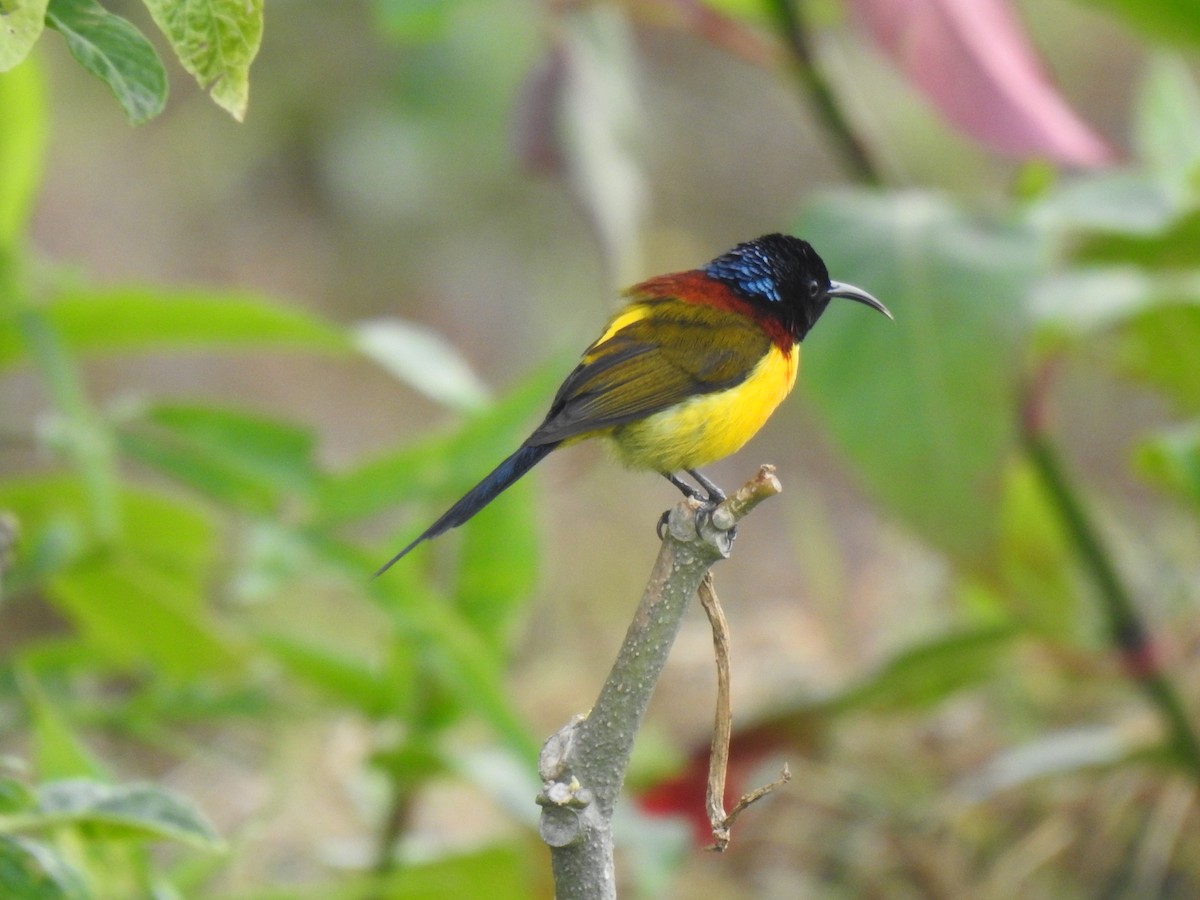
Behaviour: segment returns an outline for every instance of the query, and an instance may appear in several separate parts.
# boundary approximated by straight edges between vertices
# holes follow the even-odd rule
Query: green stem
[[[406,780],[391,772],[391,794],[388,806],[377,843],[373,868],[376,875],[384,876],[395,870],[395,857],[397,846],[408,830],[414,798],[414,792],[411,784]]]
[[[832,89],[818,66],[812,48],[808,28],[794,0],[767,0],[766,5],[793,59],[796,76],[801,88],[813,103],[817,114],[828,133],[838,145],[841,157],[853,171],[856,178],[870,185],[882,185],[883,178],[837,102]]]
[[[1055,506],[1082,562],[1097,588],[1113,642],[1121,652],[1131,672],[1164,719],[1169,731],[1170,743],[1177,757],[1200,779],[1200,742],[1180,697],[1154,657],[1147,633],[1132,597],[1122,581],[1098,532],[1092,523],[1053,446],[1031,416],[1026,422],[1024,438],[1031,460]]]
[[[116,537],[120,529],[120,510],[115,457],[111,435],[90,404],[74,359],[50,318],[34,302],[31,291],[25,283],[17,260],[11,251],[0,251],[0,308],[11,315],[22,335],[28,352],[38,369],[64,425],[62,437],[65,453],[80,474],[87,498],[91,525],[98,539],[107,541]]]

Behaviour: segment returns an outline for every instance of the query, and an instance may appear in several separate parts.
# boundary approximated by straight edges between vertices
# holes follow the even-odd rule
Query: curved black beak
[[[838,297],[852,300],[865,304],[893,320],[894,316],[883,303],[867,292],[852,285],[831,281],[828,293],[829,297]]]

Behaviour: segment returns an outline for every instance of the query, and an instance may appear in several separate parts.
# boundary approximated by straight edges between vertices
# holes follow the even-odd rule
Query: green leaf
[[[536,581],[538,566],[536,516],[530,484],[523,482],[512,486],[465,525],[454,595],[455,603],[482,636],[490,640],[498,653],[505,650],[514,614],[530,600]]]
[[[452,13],[460,4],[447,0],[375,0],[374,7],[376,17],[380,24],[394,39],[408,42],[437,40],[447,34]]]
[[[219,628],[205,608],[206,578],[213,551],[213,527],[209,520],[187,504],[146,491],[126,489],[120,492],[122,531],[114,540],[95,545],[87,555],[53,574],[43,589],[50,600],[72,620],[84,637],[116,663],[125,666],[150,664],[163,676],[185,678],[201,674],[234,674],[241,660],[236,643]],[[40,478],[0,483],[0,507],[14,510],[31,536],[62,526],[63,521],[81,522],[86,514],[85,492],[75,478]]]
[[[38,808],[26,824],[30,827],[60,827],[64,825],[86,826],[95,836],[108,839],[173,840],[206,850],[218,849],[223,842],[193,802],[172,792],[151,784],[108,785],[87,779],[69,779],[43,784],[38,791]]]
[[[1163,299],[1155,285],[1156,279],[1136,267],[1127,265],[1087,267],[1060,270],[1039,280],[1031,292],[1030,308],[1042,331],[1056,336],[1089,337],[1095,332],[1114,328],[1134,313],[1152,306]]]
[[[1067,270],[1038,284],[1032,304],[1046,333],[1094,340],[1098,334],[1107,339],[1102,351],[1093,354],[1110,364],[1118,374],[1145,382],[1163,393],[1182,410],[1190,412],[1200,409],[1200,368],[1194,364],[1194,350],[1200,337],[1200,271],[1150,270],[1129,264]],[[1135,242],[1125,242],[1121,253],[1134,253]]]
[[[137,28],[125,19],[111,13],[94,0],[51,0],[46,15],[47,24],[62,34],[72,55],[84,68],[107,84],[133,124],[142,124],[162,112],[166,102],[168,89],[166,71],[153,46]]]
[[[435,672],[464,708],[469,709],[492,727],[500,738],[524,760],[535,761],[541,741],[533,737],[528,724],[514,707],[511,696],[506,688],[505,668],[490,649],[458,618],[429,618],[423,625],[426,636],[436,640]]]
[[[444,855],[430,862],[405,861],[386,875],[341,875],[336,882],[303,887],[295,886],[259,888],[252,893],[255,900],[353,900],[366,897],[385,897],[389,900],[432,900],[436,898],[486,898],[490,900],[521,900],[546,895],[545,880],[527,846],[519,843],[487,847],[462,854]]]
[[[841,713],[866,709],[889,712],[926,708],[945,699],[959,690],[987,679],[1001,654],[1018,632],[1013,626],[999,625],[939,637],[901,651],[868,677],[825,704],[830,711]]]
[[[1177,495],[1200,511],[1200,422],[1191,424],[1154,436],[1140,445],[1135,452],[1135,464],[1144,477],[1158,486]]]
[[[0,76],[0,122],[4,123],[0,131],[0,214],[0,252],[8,249],[25,229],[40,178],[46,127],[41,71],[32,61]],[[0,312],[11,303],[11,299],[0,292]]]
[[[431,330],[400,320],[366,322],[355,328],[355,339],[359,350],[397,378],[438,402],[463,412],[480,410],[488,401],[488,391],[460,353],[441,336]]]
[[[1200,295],[1193,302],[1164,304],[1153,307],[1131,317],[1121,328],[1116,363],[1125,374],[1148,383],[1165,393],[1179,408],[1188,413],[1200,412],[1200,368],[1196,359],[1196,348],[1200,346]]]
[[[387,772],[392,783],[415,787],[436,777],[447,774],[449,768],[443,751],[435,740],[425,739],[425,735],[418,734],[407,738],[398,744],[377,750],[371,757],[372,765]]]
[[[406,865],[393,876],[385,879],[386,895],[391,900],[424,900],[435,897],[485,897],[489,900],[523,900],[536,895],[538,881],[530,870],[528,849],[521,846],[497,846],[421,864]]]
[[[262,721],[265,717],[279,711],[279,698],[270,696],[265,679],[240,678],[221,684],[194,681],[175,684],[161,680],[145,684],[128,708],[131,721],[137,721],[134,729],[149,734],[170,729],[177,724],[186,727],[192,724],[207,725],[216,719],[225,720]]]
[[[1100,232],[1083,235],[1079,240],[1073,258],[1083,265],[1113,265],[1130,264],[1145,269],[1193,269],[1198,262],[1195,249],[1200,241],[1200,210],[1193,210],[1174,220],[1164,229],[1151,233]]]
[[[1083,230],[1090,230],[1134,234],[1149,234],[1159,232],[1169,224],[1180,211],[1180,197],[1159,178],[1138,170],[1115,170],[1063,181],[1038,199],[1028,212],[1029,221],[1055,235]]]
[[[87,395],[77,361],[66,346],[61,333],[40,309],[31,307],[18,312],[15,317],[26,347],[51,395],[57,415],[54,430],[48,434],[59,451],[70,460],[87,490],[90,529],[97,539],[107,540],[115,538],[121,525],[118,497],[118,475],[111,432],[93,408]]]
[[[22,673],[19,679],[21,694],[31,713],[33,745],[32,757],[40,779],[45,780],[84,776],[101,777],[106,774],[103,767],[92,755],[72,730],[63,715],[50,701],[32,675]]]
[[[556,383],[562,376],[564,369],[560,362],[545,367],[488,410],[475,415],[453,433],[431,439],[367,463],[355,469],[329,478],[322,483],[318,492],[318,518],[325,523],[347,522],[419,500],[450,501],[456,500],[516,448],[529,432],[531,416],[548,406]],[[407,430],[412,431],[411,423],[398,423],[398,427],[409,426]]]
[[[1178,183],[1185,188],[1192,186],[1200,159],[1200,92],[1186,62],[1178,56],[1159,52],[1150,57],[1136,109],[1135,138],[1141,158],[1157,173]]]
[[[234,675],[241,663],[234,641],[217,627],[200,605],[203,596],[194,582],[146,563],[129,551],[78,565],[52,579],[47,591],[51,601],[71,619],[83,636],[105,652],[115,664],[125,667],[150,666],[157,676],[184,680],[202,675]]]
[[[315,474],[312,456],[316,438],[309,429],[246,412],[193,405],[162,404],[146,410],[136,418],[123,423],[119,434],[120,446],[125,452],[228,504],[256,512],[266,512],[277,508],[286,496],[305,496],[313,489]]]
[[[1050,503],[1041,480],[1026,461],[1021,461],[1009,471],[1001,508],[1001,535],[996,574],[1000,602],[1025,625],[1050,638],[1061,640],[1073,636],[1078,607],[1078,592],[1074,576],[1073,549],[1062,529],[1060,514]]]
[[[399,629],[404,633],[418,636],[431,649],[437,677],[452,690],[466,708],[471,709],[492,725],[500,736],[522,757],[531,761],[537,758],[537,746],[505,687],[505,669],[502,659],[461,614],[428,592],[408,591],[401,593],[396,589],[397,580],[383,585],[384,579],[376,579],[372,584],[374,591],[393,612]]]
[[[278,347],[330,352],[345,352],[353,349],[347,337],[335,327],[305,313],[251,295],[147,288],[123,288],[106,290],[66,292],[46,308],[46,314],[76,353],[103,353],[156,352],[187,349],[222,349]],[[0,317],[0,367],[18,362],[25,352],[17,322]]]
[[[834,278],[858,284],[888,304],[897,318],[894,324],[856,304],[835,301],[804,344],[802,374],[842,453],[875,496],[925,537],[962,560],[978,560],[990,550],[998,529],[996,512],[1004,481],[1004,464],[1012,448],[1017,383],[1025,321],[1024,300],[1044,254],[1030,231],[980,223],[934,195],[840,194],[813,205],[798,232],[812,238]]]
[[[26,810],[32,807],[35,801],[34,793],[24,782],[8,776],[0,776],[0,815],[14,813]]]
[[[168,39],[185,69],[194,76],[201,88],[209,91],[214,101],[239,121],[243,121],[248,103],[249,87],[249,69],[259,49],[263,27],[263,0],[143,0],[156,23]]]
[[[396,633],[425,649],[435,666],[422,672],[445,685],[466,708],[471,709],[492,725],[509,746],[522,758],[532,761],[537,758],[538,744],[531,737],[505,686],[504,665],[499,655],[484,641],[461,613],[428,588],[411,569],[388,573],[390,577],[373,579],[366,586],[370,597],[392,616]],[[355,547],[332,541],[313,541],[326,562],[341,570],[351,583],[361,587],[364,579],[378,564],[378,558]]]
[[[136,549],[137,556],[147,564],[198,586],[206,574],[213,552],[213,526],[209,518],[193,506],[148,490],[125,488],[120,493],[123,544]],[[23,538],[19,549],[38,543],[36,536],[83,520],[87,513],[85,492],[77,479],[61,476],[12,478],[0,483],[0,506],[16,514],[28,539]]]
[[[345,654],[332,647],[319,646],[280,634],[267,633],[258,635],[259,642],[295,677],[302,679],[339,702],[347,703],[368,716],[378,716],[394,708],[397,691],[388,682],[386,672],[358,657]]]
[[[0,896],[33,900],[89,900],[93,897],[81,872],[71,865],[55,850],[42,843],[28,839],[0,834]]]
[[[772,13],[768,5],[760,0],[702,0],[702,4],[718,14],[741,20],[754,25],[766,28],[773,24]],[[829,11],[823,8],[820,2],[809,3],[805,11],[806,16],[815,11],[819,17],[818,21],[824,22],[830,18]]]
[[[121,452],[129,458],[154,469],[192,488],[224,505],[263,516],[276,509],[279,501],[278,495],[260,481],[248,475],[237,467],[209,458],[199,447],[179,442],[173,435],[127,428],[118,435],[118,445]]]
[[[238,569],[236,578],[230,586],[239,601],[249,603],[279,595],[293,589],[297,579],[306,577],[313,561],[306,532],[296,527],[294,511],[286,520],[280,515],[258,516],[242,525],[238,549]]]
[[[11,70],[25,59],[43,31],[47,0],[5,0],[0,5],[0,74]]]
[[[1200,44],[1200,23],[1195,0],[1155,0],[1151,3],[1144,0],[1082,0],[1090,5],[1107,9],[1121,16],[1131,25],[1153,39],[1179,45],[1194,46]]]

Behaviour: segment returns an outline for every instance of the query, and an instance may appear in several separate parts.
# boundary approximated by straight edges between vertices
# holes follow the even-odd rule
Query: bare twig
[[[698,594],[712,628],[717,678],[716,711],[711,745],[706,803],[706,807],[715,842],[714,849],[724,850],[730,837],[724,827],[727,816],[724,806],[725,787],[732,727],[732,712],[730,690],[730,638],[728,624],[715,591],[710,571],[701,583]]]
[[[709,773],[706,798],[706,807],[715,843],[709,849],[722,853],[729,846],[732,824],[747,807],[790,780],[790,772],[785,764],[780,779],[742,796],[729,814],[723,809],[732,727],[732,710],[730,686],[730,632],[709,571],[699,586],[698,596],[712,626],[717,676],[717,695],[715,719],[710,754]]]
[[[722,827],[727,836],[736,820],[748,807],[791,780],[790,770],[785,763],[778,779],[766,785],[760,787],[742,796],[724,820]]]

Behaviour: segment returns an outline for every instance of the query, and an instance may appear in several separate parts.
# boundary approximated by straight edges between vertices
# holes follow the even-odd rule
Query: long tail
[[[527,472],[557,446],[558,442],[539,445],[524,445],[500,464],[419,536],[382,566],[373,577],[378,577],[423,541],[433,538],[467,521]]]

